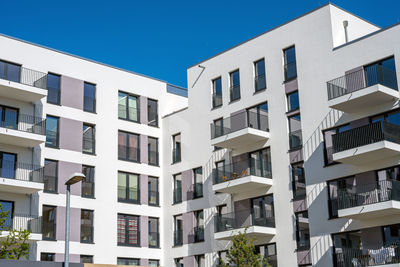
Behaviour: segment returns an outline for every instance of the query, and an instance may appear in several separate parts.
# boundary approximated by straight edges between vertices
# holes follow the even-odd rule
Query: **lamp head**
[[[69,179],[65,182],[65,185],[70,185],[83,181],[85,179],[85,175],[81,173],[75,173],[71,175]]]

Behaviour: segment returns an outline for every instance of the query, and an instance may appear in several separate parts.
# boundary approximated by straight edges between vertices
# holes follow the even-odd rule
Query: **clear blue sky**
[[[39,1],[26,0],[0,1],[1,15],[0,32],[12,36],[105,63],[161,79],[177,85],[186,87],[186,68],[219,52],[322,5],[327,2],[315,0],[245,1],[231,0],[227,1],[213,0],[191,1],[155,0],[117,0],[111,1],[99,0]],[[333,3],[382,27],[391,25],[400,21],[400,0],[395,0],[338,0]]]

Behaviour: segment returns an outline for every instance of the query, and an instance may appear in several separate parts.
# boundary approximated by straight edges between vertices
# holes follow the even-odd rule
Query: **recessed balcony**
[[[24,147],[33,147],[41,144],[46,141],[45,130],[45,120],[39,117],[30,116],[32,115],[19,114],[15,111],[9,111],[9,109],[5,109],[5,119],[0,121],[0,143],[7,144]]]
[[[10,160],[0,160],[0,192],[4,192],[20,194],[31,194],[40,191],[44,189],[44,169],[40,166],[36,166],[32,164],[28,163],[17,162]]]
[[[31,215],[12,213],[5,221],[2,227],[0,227],[0,239],[6,239],[11,229],[16,230],[26,230],[30,232],[28,241],[38,241],[42,240],[42,217]]]
[[[214,238],[217,240],[231,240],[236,235],[240,232],[243,233],[246,231],[246,235],[251,238],[254,238],[258,240],[265,240],[273,237],[276,233],[274,215],[270,212],[266,212],[259,216],[255,216],[255,214],[251,214],[249,210],[245,210],[219,215],[221,214],[215,215],[214,219],[215,229]]]
[[[356,128],[332,135],[333,147],[333,161],[356,165],[362,165],[370,162],[400,155],[400,126],[384,121],[378,122]]]
[[[33,70],[25,68],[20,65],[3,61],[0,60],[0,97],[7,98],[15,99],[20,101],[31,102],[35,102],[47,96],[47,74]]]
[[[272,178],[272,174],[271,170],[268,166],[268,164],[263,164],[256,162],[253,158],[248,160],[240,161],[229,164],[225,164],[218,166],[213,170],[214,176],[214,182],[213,189],[215,192],[219,192],[233,194],[246,193],[262,188],[266,191],[271,187],[273,183]]]
[[[370,67],[353,72],[346,75],[327,82],[328,98],[328,104],[331,108],[348,113],[358,112],[376,106],[397,101],[400,97],[397,84],[396,72],[379,65],[375,65]]]
[[[243,111],[224,119],[218,120],[211,124],[211,145],[229,149],[235,149],[245,147],[262,141],[266,142],[270,137],[268,120],[268,116],[266,112],[263,114],[252,111]]]
[[[338,191],[338,197],[337,201],[338,207],[338,217],[350,218],[359,220],[388,216],[400,215],[400,181],[390,180],[385,180],[370,184],[363,184],[354,186],[350,189],[342,189]]]

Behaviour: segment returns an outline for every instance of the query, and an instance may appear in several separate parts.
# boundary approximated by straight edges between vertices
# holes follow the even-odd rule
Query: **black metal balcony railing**
[[[158,166],[159,164],[159,152],[157,151],[149,150],[148,153],[148,162],[151,166],[152,165]]]
[[[390,123],[386,121],[381,121],[356,128],[332,135],[333,147],[333,153],[335,153],[355,148],[374,143],[381,141],[388,141],[400,144],[400,126]]]
[[[194,238],[194,242],[203,242],[204,240],[204,226],[196,226],[198,227],[194,227],[193,230]]]
[[[229,88],[230,90],[230,101],[234,101],[238,99],[240,99],[241,95],[240,94],[240,85],[234,85]]]
[[[392,89],[397,90],[397,81],[396,72],[392,70],[386,68],[380,65],[374,65],[358,71],[353,72],[338,78],[332,80],[327,82],[328,101],[329,100],[351,93],[365,88],[376,84],[380,84]]]
[[[265,162],[263,165],[261,162],[251,158],[250,159],[236,162],[230,164],[226,164],[219,166],[213,170],[214,176],[214,184],[217,184],[236,179],[248,176],[250,175],[267,178],[272,178],[272,174],[270,166],[270,163]]]
[[[175,163],[180,162],[181,160],[181,149],[175,149],[177,148],[173,149],[172,154],[172,162]]]
[[[213,93],[212,96],[212,103],[213,107],[218,107],[222,105],[222,93],[220,94]]]
[[[10,214],[9,214],[4,223],[0,228],[0,231],[8,231],[12,229],[17,230],[27,230],[32,233],[36,233],[38,234],[42,233],[42,217],[33,215],[28,215],[24,214],[14,213],[11,217]]]
[[[396,244],[388,245],[375,249],[368,249],[342,248],[340,252],[333,253],[334,263],[335,267],[347,267],[358,266],[362,267],[367,266],[385,265],[397,263],[400,263],[400,248],[398,243]]]
[[[297,131],[290,132],[289,135],[289,145],[291,150],[298,149],[302,147],[302,130],[295,130]]]
[[[174,246],[181,246],[183,243],[183,231],[181,230],[175,230],[174,233]]]
[[[149,241],[149,247],[154,248],[159,248],[160,246],[160,234],[157,232],[149,232],[148,243]]]
[[[34,165],[29,163],[17,162],[14,161],[0,160],[0,177],[3,178],[14,179],[23,181],[27,181],[43,183],[44,173],[44,168],[38,165]]]
[[[135,162],[139,162],[140,158],[140,150],[139,148],[122,145],[118,145],[118,159],[122,160],[126,160]]]
[[[254,78],[255,80],[255,91],[259,91],[265,89],[266,89],[266,78],[265,74],[261,74],[259,75]]]
[[[289,63],[288,63],[284,65],[285,81],[288,81],[293,79],[297,77],[297,68],[296,61],[293,62]]]
[[[37,71],[29,69],[13,64],[1,61],[1,63],[9,70],[3,73],[0,73],[0,79],[16,82],[22,84],[39,88],[43,89],[47,89],[47,74]]]
[[[33,116],[24,114],[18,114],[18,119],[16,118],[6,118],[5,120],[1,120],[0,125],[0,127],[10,129],[21,131],[29,133],[33,133],[41,135],[45,135],[46,131],[45,130],[45,119],[38,117]]]
[[[216,123],[211,123],[211,139],[213,139],[237,131],[247,128],[252,128],[268,132],[269,130],[268,116],[267,113],[263,114],[251,111],[243,111],[222,120]]]
[[[118,201],[123,202],[127,202],[138,203],[140,200],[140,190],[139,192],[138,188],[134,188],[123,186],[118,186]]]
[[[118,106],[118,118],[132,121],[137,122],[141,121],[140,120],[140,115],[139,108],[134,107],[130,107],[126,105],[120,104]]]
[[[345,189],[338,190],[338,209],[343,209],[360,206],[382,202],[393,200],[400,201],[400,182],[393,180],[386,180],[384,181],[380,181],[376,183],[370,184],[355,185],[351,190],[356,192],[350,192]]]
[[[214,218],[215,232],[219,232],[237,229],[242,228],[249,226],[261,226],[275,228],[275,221],[273,213],[269,211],[264,213],[262,216],[254,216],[254,214],[250,214],[248,210],[243,211],[239,211],[220,215],[220,214],[215,215]]]
[[[182,188],[177,188],[173,190],[173,202],[174,204],[179,203],[183,202],[182,201]]]

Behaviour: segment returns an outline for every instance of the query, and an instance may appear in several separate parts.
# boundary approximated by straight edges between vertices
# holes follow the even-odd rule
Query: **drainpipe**
[[[343,22],[345,37],[345,43],[349,42],[348,41],[348,33],[347,29],[348,25],[348,21],[347,20],[343,21]]]

